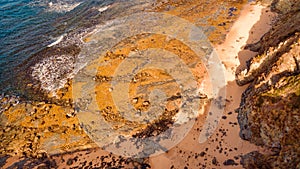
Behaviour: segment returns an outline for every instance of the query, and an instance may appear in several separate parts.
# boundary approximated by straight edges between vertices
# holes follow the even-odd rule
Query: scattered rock
[[[212,160],[212,164],[216,166],[218,165],[218,162],[215,156]]]
[[[238,163],[237,163],[232,159],[227,159],[227,160],[222,163],[226,166],[231,165],[238,165]]]

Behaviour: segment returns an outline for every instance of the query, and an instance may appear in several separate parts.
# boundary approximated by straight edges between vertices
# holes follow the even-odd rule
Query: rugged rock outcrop
[[[257,56],[250,60],[247,69],[237,74],[237,84],[243,85],[252,82],[243,94],[242,101],[238,110],[238,118],[240,126],[240,137],[253,143],[270,149],[272,153],[266,154],[261,154],[257,152],[253,152],[245,155],[242,161],[245,168],[300,168],[300,146],[299,142],[300,138],[300,60],[300,12],[299,4],[295,1],[288,1],[281,0],[272,2],[272,9],[281,14],[271,30],[262,37],[260,41],[254,44],[247,45],[246,48],[258,52]]]

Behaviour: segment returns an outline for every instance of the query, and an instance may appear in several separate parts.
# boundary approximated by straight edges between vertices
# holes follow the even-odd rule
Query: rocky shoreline
[[[272,27],[270,31],[263,36],[259,42],[247,45],[246,48],[259,53],[259,54],[250,60],[247,69],[237,74],[237,83],[241,85],[250,83],[250,85],[243,94],[242,100],[238,111],[238,119],[240,126],[240,137],[257,145],[268,148],[271,152],[267,154],[262,154],[258,152],[252,152],[244,156],[242,161],[244,168],[300,168],[300,147],[299,143],[300,135],[299,121],[300,111],[300,71],[299,67],[300,63],[300,4],[296,1],[285,1],[274,1],[271,5],[271,9],[275,12],[279,13],[279,17]]]
[[[238,151],[237,148],[229,147],[223,150],[221,143],[224,139],[227,130],[221,128],[214,139],[221,144],[214,144],[214,140],[207,144],[210,149],[206,148],[197,152],[186,153],[188,148],[175,149],[172,156],[181,156],[182,163],[176,165],[183,168],[189,160],[195,159],[191,166],[205,167],[237,166],[240,158],[244,168],[300,168],[299,124],[300,100],[300,53],[300,4],[295,0],[276,0],[270,4],[272,11],[279,13],[279,17],[270,31],[263,36],[259,42],[246,45],[245,49],[249,49],[259,53],[248,62],[248,68],[241,72],[237,72],[237,84],[242,85],[251,83],[243,94],[240,106],[237,110],[241,138],[269,150],[267,153],[256,151],[241,155],[232,155],[232,158],[224,160],[230,152]],[[26,90],[19,92],[27,97],[2,96],[0,108],[0,135],[3,140],[0,144],[0,166],[56,168],[60,165],[68,167],[82,167],[92,165],[105,168],[114,167],[132,167],[150,168],[150,159],[132,159],[110,154],[98,148],[82,129],[76,116],[72,93],[72,83],[70,79],[75,60],[80,50],[83,40],[88,41],[88,36],[80,40],[79,35],[88,35],[88,31],[83,33],[72,33],[64,38],[64,42],[58,45],[44,50],[36,54],[30,62],[25,63],[26,70],[20,78],[23,83],[18,87]],[[194,1],[188,2],[183,0],[178,2],[166,1],[160,1],[155,4],[146,4],[144,8],[149,7],[149,11],[164,12],[180,16],[206,29],[208,37],[214,45],[221,44],[224,40],[242,7],[247,2],[236,0],[225,2],[216,0],[209,3]],[[93,25],[101,23],[101,16],[96,14],[90,25],[82,25],[91,32]],[[209,153],[216,154],[215,151],[226,152],[222,161]],[[32,67],[48,70],[43,74],[33,71]],[[132,10],[124,11],[124,15],[137,10],[132,4]],[[196,19],[202,17],[207,19],[207,24]],[[223,120],[230,117],[234,114],[230,110]],[[215,7],[214,2],[225,6],[221,8]],[[45,60],[36,58],[41,55],[45,56]],[[57,63],[47,67],[49,61]],[[56,71],[58,67],[62,67],[61,71]],[[198,158],[203,158],[200,165]],[[89,11],[94,14],[97,9]],[[218,15],[212,11],[218,10]],[[49,80],[41,83],[42,79]],[[60,77],[62,81],[55,81]],[[166,157],[159,157],[166,161]],[[192,10],[190,6],[196,6]],[[234,122],[228,122],[234,126]],[[112,14],[111,19],[116,16]],[[214,149],[209,147],[215,145]],[[199,133],[199,128],[195,130]]]

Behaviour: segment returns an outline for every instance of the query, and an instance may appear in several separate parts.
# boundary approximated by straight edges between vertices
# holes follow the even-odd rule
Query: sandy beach
[[[247,4],[241,12],[240,16],[234,24],[227,35],[224,43],[215,46],[215,48],[226,69],[226,78],[227,82],[226,91],[226,99],[227,101],[222,118],[214,134],[205,142],[201,144],[197,143],[197,136],[200,132],[196,130],[202,124],[197,123],[185,139],[178,145],[167,153],[156,157],[150,158],[151,166],[156,169],[168,168],[173,165],[176,168],[242,168],[239,162],[241,155],[254,151],[264,151],[263,149],[243,140],[239,136],[239,127],[237,121],[237,113],[235,113],[235,109],[239,107],[242,93],[247,87],[247,85],[241,87],[236,84],[235,79],[235,74],[238,68],[245,68],[246,61],[257,54],[247,50],[243,50],[244,45],[258,41],[262,35],[268,31],[272,22],[276,15],[274,13],[268,12],[270,10],[260,5]],[[198,121],[204,120],[200,117]]]

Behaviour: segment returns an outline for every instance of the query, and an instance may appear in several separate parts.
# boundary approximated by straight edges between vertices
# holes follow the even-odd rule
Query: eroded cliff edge
[[[279,17],[272,27],[272,29],[261,38],[259,42],[247,45],[246,48],[259,53],[248,62],[248,68],[241,72],[237,73],[237,83],[240,85],[251,83],[243,94],[240,106],[237,110],[238,112],[238,119],[240,126],[240,137],[253,143],[264,147],[272,151],[266,154],[262,154],[258,152],[252,152],[244,156],[242,161],[244,168],[300,168],[300,146],[299,142],[300,138],[300,60],[300,3],[296,0],[292,1],[276,0],[271,3],[271,9],[275,12],[279,13]]]

